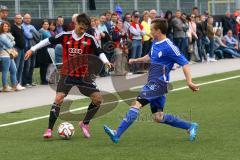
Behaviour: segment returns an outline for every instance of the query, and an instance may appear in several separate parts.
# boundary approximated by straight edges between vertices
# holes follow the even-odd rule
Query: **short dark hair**
[[[157,18],[155,19],[150,23],[155,25],[153,26],[155,30],[156,28],[156,30],[159,29],[160,30],[162,34],[167,34],[168,26],[167,20],[165,19],[159,18]]]
[[[91,20],[89,16],[87,14],[83,13],[81,14],[79,14],[76,19],[76,20],[78,24],[82,24],[86,26],[87,30],[90,26],[91,28]]]
[[[196,6],[192,8],[192,12],[194,10],[199,10],[198,7],[196,7]]]

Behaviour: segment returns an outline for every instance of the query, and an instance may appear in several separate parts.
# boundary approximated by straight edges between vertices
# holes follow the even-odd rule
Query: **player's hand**
[[[112,63],[108,62],[109,63],[105,63],[105,65],[108,69],[113,70],[113,68],[114,68]]]
[[[24,60],[28,60],[32,55],[33,54],[32,50],[28,50],[25,55],[24,58]]]
[[[136,61],[136,59],[129,59],[129,64],[135,63]]]
[[[194,92],[198,91],[199,90],[199,86],[191,82],[189,84],[188,82],[188,87]]]

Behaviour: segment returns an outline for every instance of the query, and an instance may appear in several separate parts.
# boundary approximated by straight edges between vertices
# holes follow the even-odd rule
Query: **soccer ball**
[[[75,131],[74,127],[71,123],[67,122],[64,122],[60,124],[58,128],[58,131],[57,131],[60,138],[63,139],[68,140],[74,135]]]

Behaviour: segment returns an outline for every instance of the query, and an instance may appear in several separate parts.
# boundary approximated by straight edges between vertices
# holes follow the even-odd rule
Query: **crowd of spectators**
[[[137,64],[128,65],[128,58],[138,58],[150,53],[152,40],[150,25],[152,20],[156,18],[165,18],[168,22],[168,30],[167,37],[179,48],[181,52],[187,59],[191,63],[215,62],[219,59],[240,57],[239,43],[240,31],[240,10],[236,10],[232,15],[228,10],[221,20],[216,21],[207,11],[200,15],[198,8],[194,7],[191,13],[184,13],[178,10],[174,13],[168,10],[164,15],[159,16],[156,10],[147,10],[142,13],[138,11],[129,12],[124,15],[119,5],[114,12],[108,11],[98,16],[91,17],[91,27],[86,31],[95,37],[110,61],[114,64],[114,71],[110,72],[107,68],[103,68],[99,75],[100,76],[118,75],[135,74],[144,72],[147,65]],[[2,80],[2,92],[18,91],[35,86],[33,75],[36,64],[40,69],[40,76],[41,84],[45,85],[52,82],[48,79],[51,70],[62,63],[62,46],[60,45],[46,47],[39,50],[39,54],[36,54],[26,61],[24,59],[24,55],[27,50],[40,41],[60,33],[73,30],[75,26],[77,14],[73,14],[71,22],[66,24],[63,16],[59,16],[54,20],[43,19],[41,26],[36,26],[31,23],[31,14],[27,13],[23,14],[17,13],[14,18],[14,24],[8,23],[8,7],[0,5],[0,56]],[[18,57],[12,58],[10,55],[11,49],[15,49],[18,53]],[[11,88],[8,82],[8,72],[10,74]],[[50,48],[54,54],[49,54]],[[40,30],[35,29],[40,28]]]

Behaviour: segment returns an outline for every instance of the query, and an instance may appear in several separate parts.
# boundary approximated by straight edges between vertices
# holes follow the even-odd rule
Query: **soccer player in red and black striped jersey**
[[[27,51],[25,55],[25,60],[29,58],[35,51],[43,47],[47,46],[51,44],[62,44],[63,48],[63,64],[61,68],[60,79],[57,85],[57,91],[55,100],[50,111],[50,114],[48,126],[44,134],[44,138],[51,138],[54,125],[59,115],[60,111],[60,107],[65,97],[66,97],[73,86],[77,86],[80,92],[86,96],[90,97],[92,101],[89,105],[87,113],[83,121],[79,121],[79,125],[83,132],[84,137],[88,138],[90,137],[89,128],[89,123],[96,113],[102,101],[102,97],[94,82],[91,78],[90,72],[92,72],[89,66],[90,61],[92,60],[91,56],[98,56],[103,63],[109,67],[111,67],[111,65],[94,37],[86,32],[90,27],[91,23],[90,18],[84,13],[77,16],[75,28],[73,31],[65,32],[59,34],[54,37],[51,37],[40,42]],[[99,71],[102,69],[100,67]]]

